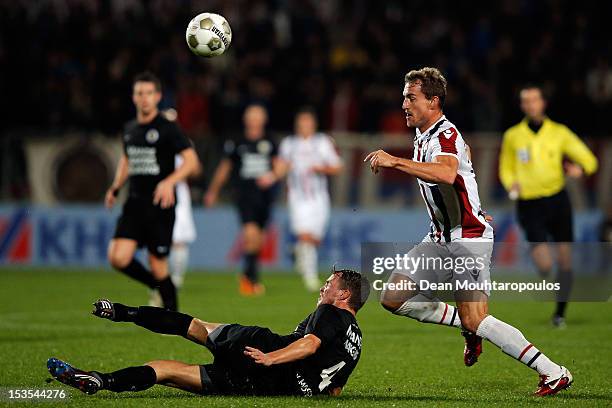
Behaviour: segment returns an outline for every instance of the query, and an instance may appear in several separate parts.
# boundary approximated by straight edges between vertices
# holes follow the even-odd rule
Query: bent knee
[[[381,306],[388,311],[392,313],[396,312],[402,305],[404,303],[399,301],[390,299],[383,297],[380,302]]]
[[[132,256],[127,255],[113,252],[112,252],[108,254],[108,258],[109,262],[113,268],[118,269],[123,269],[129,265],[132,260]]]

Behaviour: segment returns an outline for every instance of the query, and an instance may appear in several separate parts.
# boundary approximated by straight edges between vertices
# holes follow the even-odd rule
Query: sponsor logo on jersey
[[[272,148],[272,146],[270,142],[266,140],[262,140],[257,143],[257,151],[262,154],[268,154],[271,152]]]
[[[159,139],[159,132],[155,129],[150,129],[146,132],[145,137],[146,141],[151,144],[152,144],[156,143]]]
[[[452,128],[450,128],[443,131],[443,135],[448,139],[449,139],[456,133],[454,129]]]
[[[125,134],[124,136],[124,140],[126,143],[129,142],[130,138],[131,140],[131,135],[129,134]]]
[[[344,346],[347,353],[355,360],[359,357],[360,349],[361,351],[362,338],[357,332],[353,330],[353,323],[348,328],[346,334],[346,338]]]

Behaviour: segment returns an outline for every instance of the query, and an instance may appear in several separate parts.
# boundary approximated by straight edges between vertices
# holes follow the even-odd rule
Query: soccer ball
[[[186,32],[186,41],[191,51],[198,56],[211,57],[223,54],[230,45],[232,38],[232,31],[227,21],[223,16],[212,13],[201,13],[191,20],[188,25]]]

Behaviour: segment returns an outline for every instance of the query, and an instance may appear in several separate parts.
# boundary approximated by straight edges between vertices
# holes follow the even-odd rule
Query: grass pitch
[[[68,400],[47,405],[101,407],[105,406],[200,407],[256,406],[260,407],[307,406],[393,407],[398,406],[453,406],[608,406],[612,406],[612,303],[576,303],[569,306],[567,330],[553,330],[548,323],[553,305],[545,303],[498,302],[491,305],[492,314],[516,326],[551,359],[568,366],[576,381],[571,389],[550,398],[537,398],[530,395],[538,381],[537,374],[503,353],[490,343],[484,344],[484,352],[478,364],[470,368],[464,367],[462,359],[463,339],[457,329],[424,324],[387,313],[376,302],[369,302],[358,315],[364,342],[362,358],[340,397],[294,398],[203,397],[161,386],[139,393],[112,393],[103,391],[93,396],[87,396],[56,382],[47,384],[46,359],[52,356],[64,359],[80,368],[109,371],[158,359],[173,359],[193,363],[207,363],[213,359],[207,350],[181,338],[154,334],[131,324],[113,323],[90,316],[91,303],[100,296],[132,305],[146,304],[148,295],[145,288],[116,273],[104,271],[78,273],[55,270],[3,269],[0,273],[0,387],[4,396],[7,389],[64,388],[70,396]],[[298,278],[290,273],[264,276],[268,294],[260,298],[241,298],[236,292],[236,276],[229,274],[190,273],[180,297],[181,310],[207,320],[267,326],[278,332],[288,332],[315,307],[315,296],[304,291]],[[23,406],[38,404],[3,400],[0,405]]]

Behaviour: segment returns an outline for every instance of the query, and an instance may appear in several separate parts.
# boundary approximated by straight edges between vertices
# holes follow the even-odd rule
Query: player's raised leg
[[[156,333],[174,335],[178,335],[199,344],[206,346],[209,333],[211,333],[223,324],[220,323],[206,322],[192,316],[182,313],[149,306],[144,306],[134,307],[112,302],[107,299],[100,299],[93,304],[94,306],[92,313],[96,316],[116,322],[131,322]]]
[[[381,305],[390,312],[394,314],[411,318],[421,322],[439,324],[454,327],[461,328],[461,322],[456,308],[449,304],[445,303],[434,297],[429,297],[425,294],[419,292],[417,284],[411,279],[403,274],[393,273],[387,283],[398,285],[405,288],[412,287],[417,288],[414,290],[407,289],[403,290],[384,290],[381,297]]]

